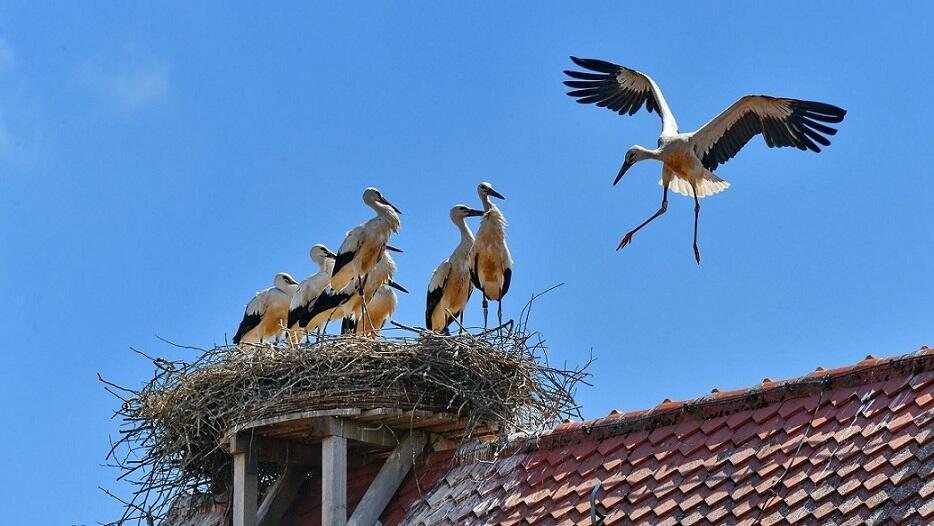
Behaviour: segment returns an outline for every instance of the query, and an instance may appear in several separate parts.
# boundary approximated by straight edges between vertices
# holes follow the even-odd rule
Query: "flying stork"
[[[292,296],[300,285],[287,273],[277,273],[273,282],[274,286],[259,292],[255,296],[246,306],[244,316],[233,339],[233,344],[248,343],[262,343],[272,336],[277,344],[284,325],[287,319],[290,301]]]
[[[302,315],[324,290],[328,286],[336,256],[325,245],[317,244],[310,249],[310,258],[319,268],[318,272],[309,276],[302,281],[290,302],[287,322],[286,326],[294,332],[296,339],[300,339],[304,332],[318,328],[299,325]]]
[[[367,275],[377,264],[384,253],[390,235],[398,231],[401,225],[399,215],[401,211],[389,202],[378,189],[370,187],[363,192],[363,201],[376,212],[376,216],[348,232],[338,251],[329,286],[335,290],[342,290],[353,281],[358,292],[363,290]],[[365,303],[362,311],[367,312]]]
[[[482,216],[485,212],[469,208],[465,205],[459,204],[450,209],[449,217],[460,232],[460,242],[448,258],[443,261],[433,272],[428,287],[426,307],[426,329],[441,333],[446,333],[451,322],[461,316],[472,292],[473,286],[471,277],[469,253],[474,244],[474,236],[466,222],[466,217]]]
[[[664,162],[660,183],[663,189],[661,207],[655,214],[624,236],[617,249],[621,249],[630,243],[634,234],[667,210],[667,193],[669,189],[695,199],[694,242],[695,259],[700,263],[700,254],[697,242],[697,221],[700,208],[699,199],[725,190],[730,184],[713,173],[716,168],[735,156],[752,137],[760,133],[769,147],[795,147],[801,150],[821,151],[820,145],[829,146],[830,142],[825,136],[834,135],[837,130],[822,123],[840,123],[847,111],[827,103],[747,94],[695,132],[680,133],[673,115],[657,84],[646,74],[602,60],[571,57],[572,62],[589,71],[566,70],[565,74],[574,79],[563,83],[574,90],[567,93],[583,104],[595,103],[623,115],[633,115],[645,104],[647,111],[658,113],[663,123],[656,150],[635,145],[630,148],[613,184],[617,184],[626,172],[637,162],[647,159],[655,159]]]
[[[506,220],[499,208],[491,202],[490,196],[505,200],[488,182],[482,182],[478,187],[478,194],[483,204],[484,212],[474,243],[469,252],[470,271],[472,282],[483,294],[484,325],[486,328],[488,313],[488,298],[498,302],[498,318],[502,325],[502,314],[501,301],[510,287],[513,261],[506,243],[505,234]]]

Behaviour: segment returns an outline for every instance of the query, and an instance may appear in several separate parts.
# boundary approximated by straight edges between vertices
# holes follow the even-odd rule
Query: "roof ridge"
[[[524,436],[512,436],[486,443],[465,445],[456,452],[455,461],[461,464],[510,456],[516,453],[536,449],[551,449],[579,441],[582,435],[599,440],[635,431],[650,431],[660,427],[677,424],[686,416],[704,420],[747,410],[753,410],[790,399],[807,396],[816,392],[842,387],[854,387],[888,379],[893,372],[911,376],[934,369],[934,349],[923,346],[918,350],[910,353],[879,359],[869,356],[853,365],[827,370],[820,367],[807,375],[776,381],[767,378],[761,383],[750,387],[722,392],[715,390],[711,393],[691,400],[673,401],[667,399],[654,408],[624,413],[615,410],[605,417],[578,422],[566,421],[540,435]]]

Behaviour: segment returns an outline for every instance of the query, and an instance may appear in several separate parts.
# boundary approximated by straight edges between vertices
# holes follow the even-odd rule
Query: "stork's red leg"
[[[623,248],[631,242],[633,235],[655,219],[666,212],[667,208],[667,196],[668,188],[666,184],[663,188],[663,196],[660,208],[657,212],[637,227],[625,235],[617,248],[618,251]]]
[[[699,203],[699,199],[697,193],[696,187],[692,182],[692,187],[694,191],[695,208],[694,209],[694,240],[693,247],[696,261],[699,266],[700,262],[700,256],[699,249],[697,241],[698,225],[698,219],[700,207]]]

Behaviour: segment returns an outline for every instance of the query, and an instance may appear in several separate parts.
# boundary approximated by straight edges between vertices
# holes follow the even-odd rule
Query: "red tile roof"
[[[870,357],[851,367],[816,371],[804,377],[783,381],[766,381],[748,389],[714,393],[698,399],[679,402],[666,401],[653,409],[622,414],[615,411],[605,418],[584,422],[565,422],[544,436],[512,443],[492,459],[492,447],[456,457],[450,452],[424,453],[381,517],[382,525],[488,524],[515,525],[591,525],[590,494],[599,482],[602,486],[596,501],[607,511],[605,525],[642,524],[668,525],[721,524],[733,525],[824,524],[934,524],[934,349],[921,348],[917,353],[881,360]],[[320,491],[311,483],[283,520],[283,526],[318,526],[320,519]],[[380,466],[376,464],[357,468],[349,474],[348,511],[352,510]]]

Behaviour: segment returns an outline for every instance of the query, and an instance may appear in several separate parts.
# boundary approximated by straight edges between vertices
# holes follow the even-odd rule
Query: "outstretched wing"
[[[677,125],[665,100],[656,83],[646,74],[606,61],[595,59],[583,59],[571,56],[572,61],[579,66],[592,72],[565,70],[565,74],[577,80],[570,80],[563,82],[567,86],[574,89],[567,94],[577,98],[577,102],[584,104],[594,103],[598,106],[607,108],[622,115],[626,114],[633,115],[645,104],[647,111],[658,113],[662,121],[662,134],[677,134]]]
[[[801,150],[822,151],[818,145],[829,146],[830,142],[825,136],[835,135],[837,130],[822,123],[840,123],[846,114],[844,109],[826,103],[756,95],[744,96],[697,131],[691,138],[691,144],[704,167],[711,171],[735,156],[752,137],[761,133],[769,147],[795,147]]]
[[[442,298],[444,291],[444,287],[450,274],[451,268],[451,264],[449,260],[445,260],[436,268],[432,275],[428,288],[426,304],[426,311],[425,315],[426,323],[425,327],[431,330],[435,330],[431,325],[432,314]]]

